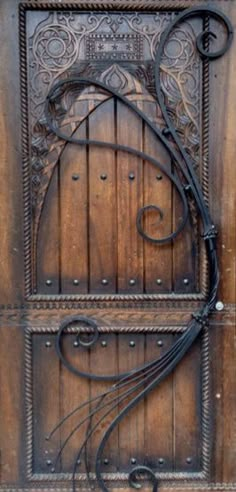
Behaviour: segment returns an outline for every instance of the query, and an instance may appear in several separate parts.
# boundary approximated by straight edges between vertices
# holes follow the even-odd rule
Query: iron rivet
[[[135,174],[134,173],[130,173],[129,175],[129,179],[132,180],[136,179],[135,178]]]
[[[132,339],[129,343],[130,348],[131,347],[135,347],[135,343]]]
[[[45,346],[47,347],[51,347],[51,345],[52,345],[50,341],[46,341]]]
[[[77,465],[80,465],[81,464],[81,460],[79,458],[77,461]]]
[[[129,282],[130,285],[133,286],[136,284],[136,280],[134,279],[130,279]]]
[[[224,309],[224,305],[222,301],[217,301],[216,306],[215,304],[215,309],[218,311],[222,311]]]
[[[160,285],[162,284],[162,281],[159,277],[156,281],[157,284]]]
[[[49,278],[47,281],[46,279],[46,284],[47,286],[51,286],[52,284],[52,282]]]
[[[52,462],[49,458],[46,462],[46,463],[49,467],[52,463]]]
[[[157,343],[158,346],[161,347],[163,346],[163,341],[162,340],[158,340]]]
[[[103,347],[107,347],[107,341],[106,340],[102,340],[101,343],[102,348]]]
[[[79,180],[79,175],[77,174],[73,174],[72,176],[72,180],[76,181]]]
[[[191,464],[192,462],[192,458],[191,457],[187,457],[186,462],[187,464]]]
[[[77,286],[79,285],[79,280],[78,279],[74,279],[73,282],[74,285]]]
[[[157,175],[156,178],[158,180],[162,180],[163,176],[161,175]]]
[[[109,459],[105,458],[103,462],[104,462],[105,465],[108,465],[109,463]]]
[[[51,468],[51,472],[54,473],[55,472],[55,468],[53,468],[55,467]]]
[[[136,464],[137,461],[136,458],[131,458],[131,460],[130,460],[132,465]]]
[[[107,285],[108,284],[108,280],[106,279],[102,279],[102,285]]]
[[[220,393],[216,393],[216,395],[215,395],[217,399],[220,399],[221,398],[221,394]]]
[[[74,347],[78,347],[79,346],[79,342],[78,341],[74,341],[73,345]]]
[[[164,464],[164,459],[163,458],[159,458],[158,461],[159,464],[162,465]]]
[[[189,283],[189,279],[185,278],[184,279],[183,281],[184,285],[188,285]]]
[[[107,178],[107,174],[101,174],[100,179],[102,180],[106,180]]]

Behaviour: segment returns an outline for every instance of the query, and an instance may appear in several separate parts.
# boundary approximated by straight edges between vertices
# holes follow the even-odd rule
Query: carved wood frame
[[[128,294],[124,295],[116,294],[105,295],[101,294],[62,295],[32,294],[32,266],[31,243],[31,203],[30,180],[29,142],[28,129],[28,102],[27,69],[26,22],[26,13],[30,10],[70,10],[74,8],[79,11],[90,9],[99,11],[103,10],[120,11],[118,10],[132,11],[136,10],[143,11],[180,11],[192,6],[201,4],[200,0],[167,0],[163,1],[153,0],[115,0],[102,2],[101,0],[90,1],[76,0],[70,3],[66,2],[46,2],[40,0],[36,2],[30,1],[19,4],[20,57],[21,65],[21,97],[22,119],[22,156],[23,178],[24,216],[24,250],[25,272],[25,301],[34,302],[44,309],[52,302],[53,307],[57,305],[64,309],[67,303],[83,304],[83,308],[100,307],[142,307],[146,300],[149,307],[155,307],[157,301],[161,301],[164,308],[166,302],[171,301],[178,303],[182,301],[205,301],[208,290],[208,269],[205,248],[200,244],[199,270],[200,274],[200,292],[183,294],[168,293],[152,294]],[[203,193],[206,203],[208,202],[209,125],[209,62],[206,58],[203,62],[202,73],[202,164],[201,177]]]
[[[208,479],[210,474],[211,460],[211,417],[210,378],[209,337],[209,328],[205,327],[201,336],[201,413],[200,417],[201,437],[201,470],[198,472],[159,472],[155,475],[159,480],[171,481],[176,480],[181,481],[203,481]],[[25,449],[26,463],[26,477],[29,482],[46,482],[50,481],[50,487],[52,482],[66,482],[71,481],[72,475],[69,473],[33,473],[33,425],[34,415],[33,392],[33,368],[32,337],[36,334],[56,335],[58,332],[58,325],[54,323],[50,326],[28,326],[25,330],[25,415],[26,437]],[[155,325],[151,327],[151,332],[159,334],[179,334],[184,332],[187,327],[182,325],[174,326]],[[107,481],[122,485],[128,478],[128,473],[109,472],[111,473],[102,474]],[[112,332],[121,332],[130,333],[139,332],[139,327],[131,325],[112,330]],[[76,480],[81,482],[86,479],[86,473],[76,473]],[[108,333],[108,327],[100,325],[99,328],[99,333]],[[71,334],[78,332],[76,328],[70,327],[67,332]],[[94,473],[90,477],[95,478]]]

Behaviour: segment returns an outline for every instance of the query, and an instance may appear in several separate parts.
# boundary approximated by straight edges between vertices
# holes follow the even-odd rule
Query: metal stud
[[[136,280],[134,279],[130,279],[129,282],[130,285],[133,286],[136,284]]]
[[[164,464],[165,460],[163,458],[159,458],[158,461],[159,464],[162,465]]]
[[[76,339],[73,344],[74,347],[78,347],[79,345],[79,343]]]
[[[49,466],[53,463],[52,462],[49,458],[46,462],[47,466]]]
[[[216,306],[215,304],[215,309],[218,311],[222,311],[224,309],[224,305],[222,301],[217,301]]]
[[[189,279],[185,278],[183,280],[184,285],[188,285],[189,283]]]
[[[73,282],[74,285],[77,286],[79,285],[79,280],[78,279],[74,279]]]
[[[102,285],[108,285],[108,280],[106,279],[102,279],[102,283],[101,281]]]
[[[135,179],[135,174],[131,172],[129,175],[129,178],[131,181]]]
[[[101,174],[100,179],[104,181],[105,180],[107,179],[107,174]]]
[[[137,461],[136,458],[132,457],[130,461],[132,465],[135,465]]]
[[[81,460],[79,458],[77,461],[77,465],[80,465],[81,464]]]
[[[192,462],[192,458],[191,457],[187,457],[186,459],[186,463],[189,464],[193,463]]]
[[[129,343],[129,346],[133,348],[134,346],[135,348],[135,343],[132,339]]]
[[[103,347],[107,347],[107,341],[106,340],[102,340],[101,343],[102,348]]]
[[[216,399],[220,399],[221,398],[221,394],[220,393],[216,393],[216,396],[215,394]]]
[[[162,283],[162,281],[159,277],[156,281],[157,285],[161,285]]]
[[[80,179],[78,178],[80,178],[78,174],[73,174],[72,176],[72,180],[76,181]]]
[[[106,466],[107,465],[109,464],[109,459],[105,458],[103,462]]]
[[[53,468],[55,467],[51,468],[51,472],[54,473],[55,472],[55,468]]]
[[[46,341],[45,344],[45,346],[48,348],[52,346],[50,345],[52,345],[50,341]]]
[[[159,174],[157,175],[156,176],[157,181],[158,180],[162,180],[163,178],[163,176]]]
[[[163,346],[163,341],[162,340],[158,340],[157,343],[158,346],[161,347]]]
[[[52,280],[48,279],[47,278],[46,283],[47,286],[51,286],[52,284]]]

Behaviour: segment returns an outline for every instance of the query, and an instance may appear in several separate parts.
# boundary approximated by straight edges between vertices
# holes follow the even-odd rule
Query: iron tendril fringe
[[[144,207],[139,210],[136,223],[138,231],[145,240],[158,244],[162,244],[173,240],[184,228],[188,215],[188,204],[185,193],[190,192],[196,202],[203,229],[202,237],[205,242],[209,268],[209,292],[207,301],[198,313],[194,313],[185,331],[173,345],[160,357],[149,362],[126,373],[108,376],[82,372],[72,365],[63,355],[62,337],[70,323],[81,321],[93,328],[94,338],[86,345],[91,347],[97,341],[98,331],[95,320],[89,318],[78,316],[66,318],[61,325],[57,336],[56,347],[59,358],[68,370],[81,377],[99,381],[116,381],[110,389],[75,408],[56,425],[49,435],[48,440],[72,416],[84,408],[97,402],[84,419],[80,420],[67,436],[60,448],[55,461],[55,469],[66,445],[78,429],[88,421],[86,436],[77,454],[73,469],[73,491],[75,492],[76,486],[75,482],[77,466],[83,451],[85,452],[85,461],[88,480],[90,481],[87,451],[87,443],[100,423],[121,403],[125,404],[108,427],[102,438],[97,451],[95,469],[97,482],[103,492],[109,491],[102,477],[101,470],[102,455],[108,438],[114,429],[125,416],[129,412],[163,380],[172,372],[196,339],[204,326],[208,323],[208,316],[215,306],[219,279],[219,275],[216,248],[216,229],[212,221],[197,177],[194,171],[192,161],[185,149],[173,125],[166,106],[161,86],[161,61],[165,44],[170,34],[177,24],[187,19],[194,17],[212,18],[222,23],[226,31],[226,40],[222,48],[214,52],[209,52],[209,40],[216,37],[215,33],[208,29],[199,34],[196,39],[196,47],[203,60],[211,60],[221,57],[227,51],[231,44],[233,36],[233,28],[228,18],[221,12],[213,7],[201,6],[188,9],[182,12],[170,23],[162,34],[155,58],[155,83],[157,103],[159,104],[166,127],[163,132],[157,128],[142,111],[138,108],[126,97],[97,80],[80,78],[75,77],[58,82],[50,90],[46,100],[45,113],[47,124],[51,132],[64,141],[76,144],[107,148],[137,156],[162,170],[175,186],[181,198],[183,210],[183,217],[181,223],[176,230],[166,237],[156,239],[148,235],[144,230],[142,224],[142,218],[144,213],[151,208],[156,210],[163,219],[163,212],[159,207],[152,204]],[[144,121],[164,146],[168,152],[176,169],[176,174],[172,173],[156,160],[145,153],[130,147],[109,142],[104,142],[88,139],[78,139],[63,134],[53,120],[52,111],[66,88],[79,88],[83,89],[90,85],[94,86],[126,105]],[[140,488],[141,484],[136,481],[143,475],[149,477],[153,484],[153,492],[157,492],[158,483],[154,471],[148,467],[139,465],[129,473],[129,484],[133,487]],[[93,425],[92,418],[107,409],[100,417],[97,422]]]

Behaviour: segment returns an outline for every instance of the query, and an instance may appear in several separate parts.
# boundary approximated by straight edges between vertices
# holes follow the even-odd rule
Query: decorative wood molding
[[[210,391],[209,341],[209,328],[204,328],[201,338],[201,386],[202,390],[201,399],[201,471],[197,472],[162,472],[155,474],[158,479],[166,481],[175,480],[179,481],[183,480],[198,481],[207,480],[210,470],[210,451],[211,447],[210,436],[211,410]],[[38,482],[44,482],[46,481],[55,482],[71,481],[72,477],[72,473],[34,473],[32,468],[33,462],[33,428],[34,414],[33,391],[33,376],[32,353],[32,335],[46,334],[50,335],[58,333],[58,327],[38,326],[28,326],[25,330],[25,417],[26,439],[26,475],[28,481]],[[182,333],[187,327],[163,326],[161,327],[149,327],[143,332],[169,333]],[[127,481],[129,473],[104,473],[103,475],[106,480],[117,483]],[[76,480],[83,482],[86,478],[86,473],[76,473]],[[67,331],[70,335],[77,333],[77,328],[69,327]],[[136,326],[127,328],[127,332],[135,332],[139,331]],[[107,332],[105,327],[100,327],[100,333]],[[91,474],[91,478],[95,480],[95,474]],[[88,330],[84,328],[85,333]]]

